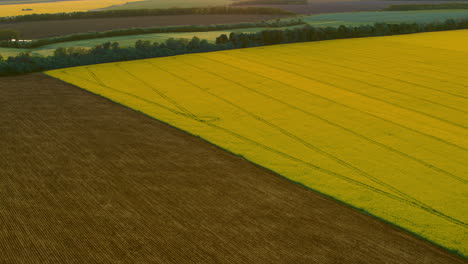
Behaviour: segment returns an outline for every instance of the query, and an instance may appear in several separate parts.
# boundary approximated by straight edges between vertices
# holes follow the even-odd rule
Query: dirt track
[[[466,263],[436,247],[374,219],[314,193],[225,152],[199,139],[84,91],[40,74],[0,79],[0,263],[321,263],[396,263],[400,264],[437,263]]]
[[[51,37],[78,33],[103,31],[136,27],[153,27],[166,26],[189,25],[232,24],[247,22],[259,22],[263,20],[267,20],[286,17],[283,15],[181,15],[179,16],[164,16],[142,17],[105,18],[95,19],[82,19],[50,21],[23,22],[13,23],[0,23],[0,29],[13,29],[22,32],[23,39],[31,39]]]

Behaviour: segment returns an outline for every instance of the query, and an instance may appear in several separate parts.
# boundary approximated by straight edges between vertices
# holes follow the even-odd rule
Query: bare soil
[[[297,185],[203,141],[153,119],[77,88],[41,74],[0,78],[0,263],[310,263],[374,263],[378,264],[461,263],[465,262],[437,247],[375,219]]]
[[[107,18],[89,19],[60,20],[48,21],[23,22],[11,23],[0,23],[0,29],[13,29],[21,32],[24,39],[32,39],[52,37],[77,33],[95,32],[137,27],[153,27],[166,26],[189,25],[231,24],[246,22],[259,22],[263,20],[267,20],[286,17],[283,15],[178,15],[176,16],[160,16],[138,17]]]

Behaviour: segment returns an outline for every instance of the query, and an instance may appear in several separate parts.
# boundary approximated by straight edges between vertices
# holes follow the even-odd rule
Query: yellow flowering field
[[[13,16],[32,14],[55,13],[70,12],[87,11],[95,9],[103,8],[116,5],[120,5],[124,4],[128,2],[137,2],[142,0],[74,0],[70,1],[66,1],[48,2],[40,3],[18,4],[0,5],[0,17]]]
[[[467,208],[468,152],[468,45],[446,44],[467,42],[468,30],[292,44],[225,51],[62,69],[46,73],[131,108],[202,138],[294,181],[410,231],[428,240],[468,256]]]

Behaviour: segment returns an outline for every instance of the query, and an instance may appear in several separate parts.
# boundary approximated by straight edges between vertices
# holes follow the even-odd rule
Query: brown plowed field
[[[91,19],[58,20],[50,21],[21,22],[15,23],[0,23],[0,29],[13,29],[22,32],[23,39],[33,39],[51,37],[77,33],[106,31],[110,30],[121,29],[136,27],[155,27],[166,26],[189,25],[231,24],[246,22],[259,22],[263,20],[267,20],[287,17],[284,15],[178,15],[176,16],[160,16],[138,17],[107,18]]]
[[[192,136],[80,89],[40,74],[0,79],[0,263],[321,263],[394,263],[399,264],[438,263],[465,263],[461,259],[388,225],[312,192]]]

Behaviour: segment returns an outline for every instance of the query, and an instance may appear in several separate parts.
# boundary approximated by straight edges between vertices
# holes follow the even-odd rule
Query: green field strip
[[[440,20],[462,18],[468,16],[468,10],[425,10],[423,11],[394,11],[360,12],[350,12],[314,15],[303,17],[304,21],[313,23],[322,22],[329,22],[338,21],[337,25],[343,22],[352,23],[359,25],[372,24],[377,22],[398,23],[402,23],[406,22],[409,23],[413,22],[422,23]]]

